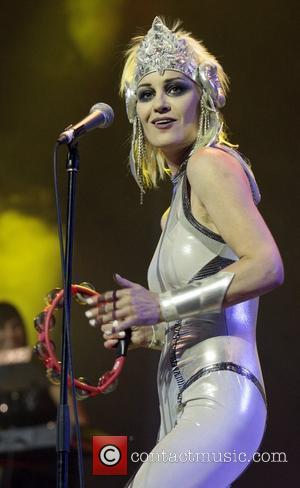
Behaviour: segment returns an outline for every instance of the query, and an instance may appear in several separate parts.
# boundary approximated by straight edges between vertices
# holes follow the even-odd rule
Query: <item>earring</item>
[[[140,188],[140,203],[142,206],[143,202],[144,187],[143,168],[143,162],[145,158],[146,149],[145,146],[144,134],[143,132],[142,125],[139,118],[137,117],[136,116],[137,126],[137,163],[136,172],[138,184]]]
[[[200,113],[199,127],[198,134],[197,138],[205,136],[209,129],[210,125],[209,111],[206,104],[204,100],[204,96],[201,97],[200,108],[201,108]]]
[[[205,97],[205,92],[203,91],[200,103],[200,109],[199,126],[196,139],[191,154],[198,148],[203,146],[203,141],[210,127],[210,112],[204,99]]]

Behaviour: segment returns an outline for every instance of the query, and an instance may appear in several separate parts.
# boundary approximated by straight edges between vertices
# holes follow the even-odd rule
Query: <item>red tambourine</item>
[[[55,346],[49,335],[55,324],[54,311],[63,307],[64,293],[64,289],[53,289],[47,296],[47,304],[43,311],[34,319],[34,325],[38,333],[38,341],[34,349],[46,367],[46,374],[49,380],[56,385],[60,384],[61,370],[61,364],[56,357]],[[123,368],[129,341],[130,341],[130,332],[128,332],[126,338],[119,341],[116,350],[116,355],[115,362],[111,370],[104,373],[99,379],[97,387],[85,382],[84,378],[75,379],[74,382],[76,389],[76,395],[77,399],[82,400],[86,398],[95,396],[101,393],[108,393],[114,390],[117,385],[117,379]],[[100,296],[89,283],[84,283],[80,285],[75,284],[71,286],[72,294],[80,304],[86,305],[86,300],[91,296]],[[69,386],[72,384],[69,376]]]

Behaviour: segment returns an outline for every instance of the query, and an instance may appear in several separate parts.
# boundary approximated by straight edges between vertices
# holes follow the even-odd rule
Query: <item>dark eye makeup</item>
[[[166,92],[171,95],[175,96],[180,95],[184,93],[189,90],[190,86],[186,83],[183,81],[177,81],[175,82],[170,82],[167,84],[166,85]]]
[[[138,100],[144,102],[151,100],[151,99],[155,93],[155,91],[151,88],[147,88],[146,87],[138,89],[137,96]]]
[[[189,84],[183,80],[167,80],[164,84],[164,89],[167,95],[172,96],[179,96],[185,93],[191,88]],[[137,97],[140,102],[146,102],[152,99],[155,95],[155,91],[153,87],[147,85],[139,87],[137,93]]]

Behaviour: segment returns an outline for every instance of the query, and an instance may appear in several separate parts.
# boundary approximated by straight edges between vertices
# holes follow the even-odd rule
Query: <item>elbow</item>
[[[274,289],[282,285],[284,281],[284,269],[283,264],[281,258],[279,254],[276,255],[272,257],[268,256],[266,271],[265,276],[267,287],[270,290]]]
[[[277,270],[276,281],[276,286],[281,286],[284,282],[284,269],[282,261],[280,259],[281,263]]]
[[[272,289],[276,288],[282,285],[284,281],[284,269],[282,265],[280,266],[278,266],[272,270],[271,277],[271,283]]]

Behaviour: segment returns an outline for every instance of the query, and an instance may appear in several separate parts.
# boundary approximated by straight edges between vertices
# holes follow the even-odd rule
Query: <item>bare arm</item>
[[[226,243],[233,249],[239,260],[225,269],[235,274],[225,297],[224,305],[228,306],[265,293],[282,283],[283,279],[283,268],[281,258],[278,249],[270,232],[253,201],[248,181],[240,164],[234,157],[214,148],[206,148],[194,154],[187,165],[187,174],[191,187],[191,197],[199,201],[206,209],[211,220]]]

